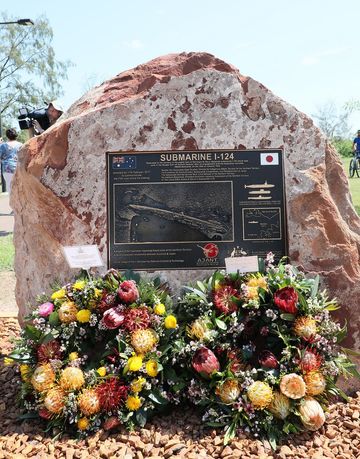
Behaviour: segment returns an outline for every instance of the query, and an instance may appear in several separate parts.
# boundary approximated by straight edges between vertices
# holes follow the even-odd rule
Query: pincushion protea
[[[61,412],[65,406],[65,395],[64,391],[60,388],[58,387],[54,387],[56,388],[53,388],[48,391],[44,400],[44,404],[47,410],[51,413],[57,414]]]
[[[100,402],[101,409],[107,412],[114,410],[118,407],[123,403],[127,396],[128,391],[128,387],[122,384],[122,383],[119,379],[115,377],[111,377],[106,381],[102,383],[96,387],[96,392]]]
[[[144,354],[152,350],[156,344],[158,340],[155,331],[151,329],[147,329],[143,330],[137,330],[131,334],[131,344],[135,350],[139,354]]]
[[[201,375],[206,378],[208,378],[215,372],[220,371],[220,365],[218,360],[214,353],[208,348],[202,347],[197,350],[194,355],[192,361],[192,365],[195,370]]]
[[[325,415],[323,410],[321,406],[314,398],[310,397],[306,397],[302,402],[299,408],[300,417],[303,424],[308,430],[315,431],[321,428],[325,421]]]
[[[304,380],[306,384],[306,393],[311,396],[313,396],[321,394],[325,390],[326,386],[326,382],[325,378],[321,372],[317,371],[312,371],[304,375]]]
[[[302,355],[299,365],[299,366],[304,374],[305,373],[312,371],[317,370],[321,367],[322,362],[322,358],[316,349],[306,348]]]
[[[38,361],[42,363],[46,363],[50,361],[50,360],[54,360],[56,359],[61,360],[62,356],[62,353],[60,349],[60,343],[56,340],[52,340],[48,342],[40,344],[40,345],[37,350],[37,353]]]
[[[125,314],[124,327],[127,331],[131,332],[148,328],[150,324],[151,318],[148,309],[144,306],[140,307],[127,309]]]
[[[196,340],[202,341],[206,340],[209,335],[209,320],[205,318],[200,317],[189,325],[186,329],[188,336],[193,339],[198,339]]]
[[[217,289],[213,294],[213,302],[215,307],[220,313],[225,314],[230,314],[238,309],[236,301],[239,297],[239,292],[228,284]]]
[[[58,315],[61,322],[64,323],[68,323],[75,322],[76,320],[77,308],[74,302],[70,301],[65,301],[60,307],[58,311]]]
[[[308,340],[312,338],[317,332],[316,321],[312,318],[308,316],[301,316],[303,317],[299,317],[295,320],[293,328],[296,335],[306,340]]]
[[[268,408],[271,413],[276,417],[283,420],[289,415],[290,411],[290,403],[289,399],[285,395],[278,391],[274,391],[273,394],[273,398],[271,403],[269,407]]]
[[[82,370],[78,368],[74,367],[66,367],[62,372],[60,379],[60,385],[62,389],[67,390],[76,390],[82,387],[85,383],[84,375]]]
[[[239,397],[241,391],[240,389],[239,382],[235,379],[228,379],[221,384],[217,386],[216,391],[216,393],[220,398],[223,403],[228,404],[234,403]]]
[[[39,392],[44,392],[52,388],[54,384],[55,378],[55,374],[50,364],[46,364],[40,366],[36,368],[31,378],[31,382],[35,390]]]
[[[85,416],[92,416],[100,411],[100,401],[96,390],[91,388],[85,390],[78,396],[78,404],[81,411]]]
[[[273,392],[271,388],[267,383],[260,381],[256,381],[251,384],[247,390],[247,394],[251,402],[252,406],[256,409],[263,409],[269,407],[272,401],[273,397]]]

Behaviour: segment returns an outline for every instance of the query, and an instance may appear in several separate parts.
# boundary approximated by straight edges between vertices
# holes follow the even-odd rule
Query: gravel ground
[[[319,432],[304,434],[288,440],[274,452],[266,442],[255,441],[245,437],[238,438],[229,445],[223,447],[223,432],[202,428],[200,417],[192,410],[188,409],[154,420],[143,429],[130,433],[120,430],[111,433],[102,431],[82,442],[67,438],[55,442],[43,432],[41,424],[36,422],[17,422],[19,412],[16,406],[16,396],[17,386],[14,382],[16,377],[14,367],[4,367],[1,362],[0,372],[0,459],[21,459],[25,458],[48,459],[61,458],[70,459],[105,458],[138,459],[149,458],[158,459],[185,458],[192,459],[215,458],[268,459],[272,458],[311,459],[329,458],[338,459],[360,458],[360,391],[347,404],[337,403],[331,406],[327,415],[327,423]],[[19,329],[16,319],[3,317],[0,321],[0,341],[2,353],[7,354],[11,347],[10,340],[12,336],[16,336]]]

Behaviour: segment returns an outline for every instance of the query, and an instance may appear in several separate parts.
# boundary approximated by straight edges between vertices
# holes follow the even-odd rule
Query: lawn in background
[[[360,215],[360,178],[355,174],[353,178],[349,178],[349,165],[351,158],[349,157],[342,157],[342,159],[344,166],[345,172],[348,178],[349,182],[350,190],[352,198],[353,204],[358,214]],[[360,176],[360,172],[359,170],[359,174]]]
[[[13,234],[8,234],[10,235],[0,237],[0,271],[6,271],[13,270],[13,266],[14,258],[15,251],[13,243]]]

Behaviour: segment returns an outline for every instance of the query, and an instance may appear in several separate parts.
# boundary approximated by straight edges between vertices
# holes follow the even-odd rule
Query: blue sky
[[[340,106],[351,99],[360,100],[360,0],[354,0],[235,0],[184,0],[178,1],[150,0],[105,0],[101,2],[92,0],[63,0],[55,2],[40,0],[23,0],[6,7],[8,13],[17,18],[35,18],[43,14],[48,18],[54,32],[54,48],[58,59],[70,59],[75,65],[69,72],[69,79],[63,83],[64,95],[61,100],[65,108],[81,96],[88,88],[125,70],[164,54],[186,51],[206,51],[236,66],[242,74],[251,76],[262,83],[279,96],[309,115],[316,113],[318,107],[331,100]],[[360,111],[351,118],[354,130],[360,128]]]

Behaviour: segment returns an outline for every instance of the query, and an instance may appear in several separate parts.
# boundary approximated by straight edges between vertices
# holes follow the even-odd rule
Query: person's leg
[[[11,173],[5,172],[3,173],[6,185],[6,188],[10,196],[11,190],[11,184],[14,173]]]

